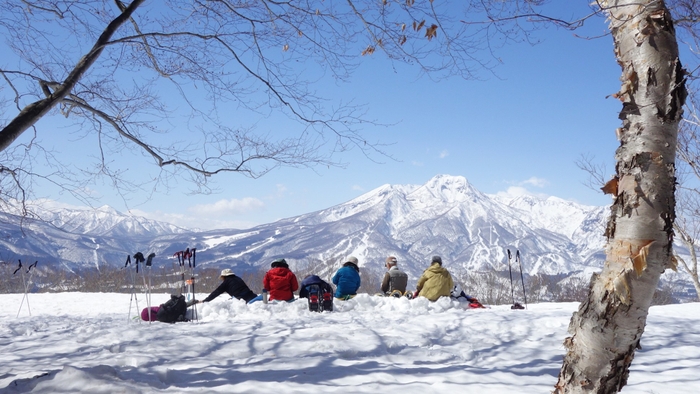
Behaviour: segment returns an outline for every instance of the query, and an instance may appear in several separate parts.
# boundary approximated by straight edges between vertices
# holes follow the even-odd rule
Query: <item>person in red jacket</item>
[[[298,288],[298,282],[296,276],[290,269],[285,259],[277,259],[271,263],[271,268],[265,275],[263,281],[263,288],[269,292],[269,300],[292,301],[294,300],[294,293]]]

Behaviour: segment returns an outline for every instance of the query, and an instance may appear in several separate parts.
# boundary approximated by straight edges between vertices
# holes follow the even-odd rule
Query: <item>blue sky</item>
[[[614,130],[621,124],[617,117],[621,104],[609,96],[619,89],[620,68],[614,60],[612,38],[583,39],[566,30],[551,28],[536,33],[539,45],[511,44],[496,52],[503,63],[494,69],[495,76],[487,71],[480,72],[480,80],[466,80],[454,77],[436,82],[410,67],[391,65],[380,52],[365,58],[348,83],[341,86],[323,78],[316,87],[318,93],[332,101],[348,100],[367,105],[369,118],[391,126],[366,126],[362,131],[368,140],[391,144],[385,149],[392,158],[375,158],[382,163],[369,160],[356,148],[338,157],[348,163],[346,168],[278,169],[259,179],[249,179],[237,174],[217,175],[214,181],[221,192],[211,195],[190,195],[176,185],[172,190],[134,197],[128,206],[106,185],[87,185],[99,199],[97,205],[109,205],[123,212],[131,209],[134,213],[188,227],[213,228],[244,228],[323,209],[345,202],[384,184],[423,184],[437,174],[461,175],[484,193],[516,192],[555,196],[589,205],[609,204],[609,198],[583,185],[589,176],[577,168],[575,161],[582,155],[589,155],[605,165],[612,176],[614,151],[618,145]],[[588,20],[577,35],[600,36],[607,32],[602,17]],[[43,195],[62,204],[75,205],[80,204],[66,194],[47,189]],[[261,133],[274,129],[276,120],[258,120]],[[65,145],[65,136],[61,150],[84,149],[78,141]]]
[[[394,159],[382,159],[382,163],[371,162],[355,149],[343,155],[348,168],[281,169],[255,180],[227,174],[218,180],[223,192],[218,195],[178,197],[176,202],[151,201],[139,207],[140,211],[149,212],[159,209],[165,214],[180,213],[185,215],[222,218],[224,226],[244,227],[323,209],[345,202],[384,184],[423,184],[437,174],[462,175],[484,193],[494,193],[519,190],[542,195],[551,195],[591,205],[609,204],[609,198],[583,185],[588,175],[576,167],[575,162],[582,154],[594,156],[598,162],[605,163],[612,176],[614,151],[618,145],[614,131],[621,124],[617,117],[621,104],[616,99],[605,97],[619,90],[619,66],[615,63],[610,36],[592,40],[577,38],[569,31],[550,29],[541,33],[543,41],[538,45],[517,44],[504,48],[500,53],[503,64],[495,69],[497,76],[482,73],[483,80],[467,81],[456,77],[437,82],[418,75],[417,70],[404,67],[397,73],[378,53],[366,60],[348,85],[333,89],[343,99],[351,98],[369,106],[368,117],[393,126],[364,128],[365,136],[393,144],[386,149]],[[588,21],[599,35],[606,29],[603,20]]]

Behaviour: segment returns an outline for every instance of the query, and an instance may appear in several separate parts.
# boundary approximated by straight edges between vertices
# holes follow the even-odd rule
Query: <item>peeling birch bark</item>
[[[675,214],[675,155],[678,127],[686,94],[684,78],[672,19],[663,1],[643,0],[610,0],[598,2],[608,14],[617,59],[622,69],[622,88],[615,95],[623,104],[620,116],[622,127],[616,130],[620,143],[616,156],[616,177],[604,187],[604,191],[612,195],[611,215],[605,234],[608,239],[605,264],[601,273],[592,276],[588,297],[574,314],[569,327],[569,336],[564,343],[567,350],[554,393],[612,393],[620,391],[627,382],[630,367],[645,327],[648,310],[660,276],[666,268],[673,265],[672,243]]]

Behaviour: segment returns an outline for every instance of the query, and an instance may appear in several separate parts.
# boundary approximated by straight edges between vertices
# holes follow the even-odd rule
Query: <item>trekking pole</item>
[[[151,316],[151,289],[152,285],[151,281],[151,277],[152,261],[155,256],[155,253],[150,253],[145,263],[148,270],[147,278],[148,276],[147,297],[148,311],[149,323],[152,321]]]
[[[146,281],[146,276],[145,272],[147,267],[142,268],[141,275],[144,287],[146,302],[147,300],[147,309],[149,317],[149,324],[151,323],[150,319],[151,309],[150,300],[148,294],[149,290]],[[145,258],[141,252],[136,252],[133,257],[136,264],[136,271],[138,277],[138,267],[139,263],[145,263]]]
[[[135,293],[135,281],[134,272],[128,269],[128,274],[130,285],[130,293],[131,291],[129,309],[127,318],[127,322],[129,322],[131,318],[131,312],[132,304],[135,300],[137,312],[138,312],[138,300]],[[126,263],[122,269],[127,269],[131,262],[131,256],[127,255]],[[140,323],[140,318],[139,321]]]
[[[194,299],[193,289],[193,285],[192,264],[192,258],[191,260],[192,254],[190,248],[186,248],[186,249],[183,253],[183,267],[186,258],[187,262],[187,265],[189,269],[190,279],[186,281],[186,301],[191,301],[190,295],[192,295],[192,299]],[[187,268],[184,269],[187,270]]]
[[[181,294],[182,294],[184,289],[185,289],[186,283],[185,285],[184,268],[184,259],[180,259],[183,253],[183,251],[179,251],[174,254],[177,258],[178,262],[178,266],[181,274],[180,293]]]
[[[29,302],[28,293],[29,286],[31,285],[31,278],[33,274],[32,268],[37,266],[38,261],[34,261],[36,262],[28,266],[26,273],[30,274],[29,275],[28,279],[25,281],[24,271],[20,271],[23,279],[24,295],[18,311],[17,317],[19,317],[22,308],[26,297],[28,312],[31,317],[31,310]],[[20,262],[20,266],[15,272],[21,268],[21,260]]]
[[[509,249],[507,249],[508,257],[509,272],[510,276],[511,292],[513,303],[513,304],[510,309],[524,309],[522,305],[516,302],[514,296],[514,288],[512,276],[511,261],[512,257],[511,253]]]
[[[519,250],[516,250],[516,261],[517,261],[520,268],[520,272],[522,285],[523,289],[523,295],[524,299],[525,309],[527,309],[527,303],[526,292],[524,283],[524,279],[522,267]]]
[[[19,271],[20,271],[22,279],[22,289],[26,289],[26,283],[24,275],[24,271],[22,269],[22,265],[21,260],[18,260],[19,264],[17,269],[13,272],[13,276],[14,275]],[[19,317],[24,300],[24,297],[26,297],[26,290],[25,291],[24,296],[21,303],[19,308],[17,317]]]
[[[192,283],[192,289],[193,299],[196,299],[195,290],[195,280],[196,258],[196,248],[192,248],[191,250],[192,258],[192,275],[191,279]],[[194,305],[194,317],[197,322],[198,320],[198,314],[197,310],[196,303]]]
[[[515,305],[514,293],[513,286],[512,274],[511,263],[511,257],[512,259],[511,253],[509,249],[507,249],[508,263],[510,279],[510,283],[512,299],[513,305]]]

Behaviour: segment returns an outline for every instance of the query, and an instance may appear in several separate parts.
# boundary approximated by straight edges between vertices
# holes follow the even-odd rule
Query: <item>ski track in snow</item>
[[[141,322],[128,317],[130,294],[92,293],[29,294],[32,316],[28,312],[26,302],[16,317],[23,294],[0,295],[3,309],[0,313],[0,393],[273,393],[380,393],[549,393],[555,384],[564,351],[562,343],[576,303],[551,303],[530,305],[528,310],[514,311],[507,306],[495,306],[489,309],[464,310],[459,303],[445,299],[432,303],[423,298],[412,300],[360,295],[349,301],[335,301],[335,312],[310,313],[304,300],[291,303],[249,305],[223,296],[210,303],[198,306],[199,322],[170,324]],[[632,365],[629,382],[622,393],[700,393],[700,303],[652,307],[642,345]],[[152,294],[152,301],[157,304],[167,301],[169,294]],[[139,307],[146,307],[145,296],[138,295]],[[131,317],[140,313],[132,304]]]

